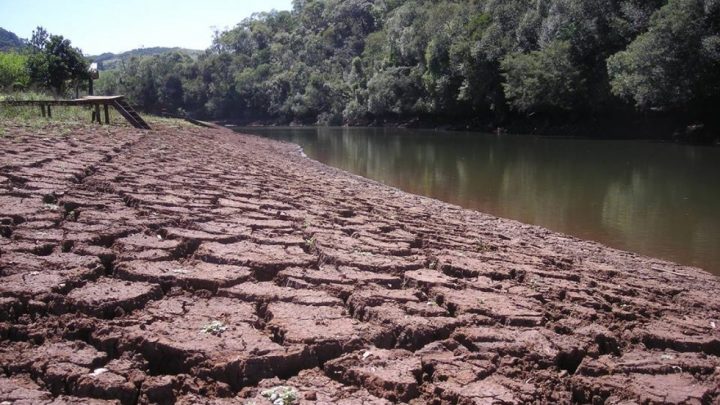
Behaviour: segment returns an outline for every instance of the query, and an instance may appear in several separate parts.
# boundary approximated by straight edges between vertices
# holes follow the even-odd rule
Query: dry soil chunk
[[[666,375],[654,375],[638,374],[606,376],[596,378],[580,377],[574,378],[574,398],[578,401],[590,401],[595,396],[608,399],[609,403],[619,403],[618,398],[631,398],[635,403],[650,404],[703,404],[710,403],[711,397],[717,390],[717,386],[710,382],[700,382],[688,373],[675,373]]]
[[[418,382],[422,374],[422,366],[419,358],[415,356],[411,352],[397,349],[393,350],[386,350],[373,348],[362,351],[352,353],[326,363],[324,369],[327,375],[344,383],[361,386],[373,394],[390,400],[406,402],[419,396]]]
[[[720,356],[720,328],[717,322],[709,319],[703,320],[689,318],[683,319],[672,317],[667,317],[651,323],[637,333],[645,345],[650,348],[664,349],[667,348],[677,351],[684,352],[704,352],[716,356]]]
[[[442,398],[449,403],[460,404],[488,404],[518,405],[527,403],[510,383],[508,380],[502,377],[492,376],[482,380],[460,385],[451,381],[435,383],[433,388],[434,394]]]
[[[98,274],[102,271],[102,264],[97,257],[82,256],[70,253],[56,253],[45,256],[40,256],[24,253],[12,253],[0,255],[0,274],[4,275],[8,275],[31,272],[51,272],[60,273],[72,278],[80,278]]]
[[[372,286],[370,287],[357,289],[349,298],[347,302],[348,306],[352,309],[356,316],[361,317],[362,312],[368,307],[378,306],[384,304],[394,304],[417,303],[421,302],[419,291],[408,289],[403,289],[393,290]]]
[[[158,249],[161,250],[172,250],[176,249],[180,246],[180,242],[176,240],[170,240],[164,239],[158,235],[150,235],[142,233],[138,233],[124,238],[118,239],[115,243],[115,247],[123,251],[137,251]]]
[[[123,404],[134,404],[137,396],[138,388],[133,382],[129,381],[123,376],[116,373],[110,370],[109,366],[96,369],[80,378],[76,383],[75,394],[79,396],[100,398],[107,399],[117,399]]]
[[[242,235],[221,235],[200,230],[170,227],[162,230],[166,238],[185,240],[195,242],[210,242],[229,243],[246,238]]]
[[[36,256],[24,254],[14,254],[3,256],[2,263],[4,274],[11,274],[6,277],[0,278],[0,296],[9,296],[26,299],[40,299],[49,294],[66,292],[78,285],[83,284],[84,280],[96,277],[103,272],[103,267],[98,258],[89,257],[66,253],[43,256]]]
[[[34,346],[22,343],[6,348],[0,355],[0,359],[8,371],[15,373],[30,373],[43,381],[47,389],[55,395],[64,394],[78,395],[78,382],[95,370],[101,367],[107,360],[105,353],[99,352],[93,347],[81,341],[62,341],[58,342],[48,342],[40,346]],[[130,396],[126,396],[127,402],[131,400]],[[117,398],[111,396],[105,398]]]
[[[455,278],[447,276],[439,271],[428,269],[421,269],[419,270],[409,271],[404,274],[405,285],[413,287],[444,287],[455,288],[459,285],[459,280]]]
[[[14,405],[28,405],[50,401],[52,397],[49,392],[43,390],[34,382],[28,377],[17,376],[11,377],[0,376],[0,403],[8,403]]]
[[[329,378],[318,369],[302,370],[297,376],[286,381],[271,379],[261,381],[246,403],[255,403],[259,404],[270,403],[269,398],[274,393],[292,392],[297,399],[296,404],[300,405],[323,404],[354,405],[390,405],[389,401],[376,397],[363,388],[339,383]]]
[[[450,312],[459,314],[468,313],[480,314],[491,317],[502,323],[517,326],[538,326],[542,324],[543,320],[542,308],[539,303],[531,299],[517,295],[502,293],[487,292],[474,289],[455,290],[441,287],[432,289],[431,293],[440,304],[447,308]]]
[[[261,245],[250,242],[244,241],[232,244],[208,243],[202,244],[196,252],[197,257],[209,262],[250,267],[259,279],[268,279],[274,277],[278,271],[288,267],[298,266],[302,267],[309,266],[317,261],[315,257],[307,254],[298,247],[284,247],[280,245]]]
[[[321,266],[320,270],[299,268],[297,267],[286,269],[278,273],[278,279],[281,281],[285,281],[289,279],[299,279],[311,284],[317,285],[322,284],[350,284],[354,281],[345,278],[334,266]]]
[[[105,353],[99,352],[93,347],[81,341],[60,341],[58,342],[48,342],[39,346],[34,346],[28,343],[22,342],[4,348],[0,352],[0,359],[9,372],[16,373],[23,373],[27,372],[40,373],[50,364],[69,363],[84,368],[100,367],[107,359]]]
[[[367,252],[357,252],[326,248],[322,250],[322,254],[327,260],[340,266],[348,266],[358,268],[362,270],[382,273],[399,274],[405,271],[418,269],[423,267],[423,263],[420,258],[413,256],[393,256]]]
[[[620,357],[609,355],[603,355],[596,359],[592,358],[586,358],[577,370],[577,374],[589,376],[597,376],[609,374],[630,374],[634,373],[651,374],[672,374],[681,371],[707,375],[711,374],[715,371],[716,367],[720,367],[720,358],[699,353],[682,353],[670,351],[660,352],[651,352],[638,349],[624,354]]]
[[[442,254],[437,256],[437,268],[449,276],[467,278],[474,278],[480,276],[487,277],[496,280],[511,278],[513,273],[512,269],[508,269],[506,265],[502,265],[495,262],[490,262],[482,256],[470,253],[453,252],[453,253]]]
[[[404,307],[394,304],[387,304],[374,307],[366,307],[362,319],[382,326],[393,331],[397,346],[409,349],[418,349],[433,341],[448,338],[453,330],[464,323],[464,319],[445,316],[420,316],[409,313]]]
[[[256,328],[257,319],[252,305],[228,298],[215,297],[211,299],[201,299],[194,297],[172,297],[151,303],[135,317],[137,323],[123,328],[122,333],[127,347],[141,351],[150,363],[150,367],[171,372],[186,372],[192,369],[206,369],[216,378],[236,387],[280,374],[290,373],[301,369],[307,360],[305,352],[302,348],[281,346],[271,341],[269,337]]]
[[[117,400],[106,400],[93,398],[69,396],[65,395],[60,395],[53,400],[43,404],[46,405],[117,405],[122,403]]]
[[[7,217],[18,218],[24,218],[37,212],[43,209],[44,207],[41,199],[13,197],[14,196],[0,196],[0,207],[2,207],[2,215]]]
[[[369,237],[360,238],[352,237],[340,231],[321,231],[314,234],[314,237],[319,250],[324,253],[325,248],[346,250],[347,251],[359,251],[390,256],[406,256],[412,253],[407,243],[398,242],[390,243],[376,240]]]
[[[337,269],[339,273],[353,284],[358,283],[372,283],[381,285],[388,288],[398,288],[401,286],[402,282],[401,278],[387,274],[377,273],[345,266],[341,266]]]
[[[285,345],[309,345],[313,353],[320,362],[336,357],[343,353],[373,344],[389,345],[390,335],[382,328],[361,322],[348,316],[343,308],[337,307],[300,305],[289,303],[270,303],[267,308],[267,326],[275,336],[275,340],[281,342]]]
[[[497,326],[477,326],[457,329],[453,334],[453,338],[476,352],[487,353],[493,353],[508,356],[522,358],[545,367],[555,366],[559,369],[574,372],[580,364],[586,352],[585,343],[570,336],[560,335],[545,329],[508,328]]]
[[[93,316],[104,317],[112,316],[120,309],[124,312],[130,312],[137,308],[144,306],[149,300],[158,299],[163,295],[158,285],[141,282],[133,282],[110,278],[102,278],[97,281],[71,291],[67,296],[72,308]]]
[[[221,296],[236,298],[244,301],[255,302],[292,302],[298,304],[328,306],[342,306],[343,302],[339,299],[331,296],[324,292],[306,289],[296,289],[288,287],[282,287],[270,282],[262,282],[258,283],[243,283],[226,289],[222,289],[217,293]]]
[[[73,287],[69,285],[70,279],[58,273],[50,273],[28,272],[0,278],[0,296],[7,296],[25,299],[41,299],[48,294],[65,292]]]
[[[187,288],[196,289],[203,289],[216,292],[218,288],[227,287],[247,281],[251,275],[248,268],[240,266],[215,264],[199,261],[179,262],[175,261],[163,262],[130,261],[119,264],[116,269],[116,274],[122,278],[132,280],[149,282],[172,286],[176,285]]]
[[[460,387],[484,378],[492,374],[497,368],[493,361],[496,355],[492,354],[473,353],[456,342],[451,340],[444,340],[431,343],[414,353],[421,358],[424,369],[432,370],[432,374],[427,376],[429,381],[436,384],[445,383],[449,386],[456,385]]]

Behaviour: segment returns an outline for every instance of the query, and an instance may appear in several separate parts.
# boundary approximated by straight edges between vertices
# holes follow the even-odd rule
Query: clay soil
[[[303,158],[296,146],[230,132],[165,122],[146,132],[122,127],[34,127],[5,125],[0,148],[0,404],[163,403],[200,404],[268,403],[381,404],[390,402],[446,404],[588,403],[597,404],[717,404],[720,400],[720,280],[702,271],[621,251],[402,192]]]

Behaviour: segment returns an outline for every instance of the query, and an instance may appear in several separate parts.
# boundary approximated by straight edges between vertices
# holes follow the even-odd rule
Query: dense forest
[[[486,128],[541,132],[592,128],[607,135],[609,128],[624,128],[633,135],[643,128],[652,136],[668,134],[711,136],[720,132],[720,114],[712,110],[720,103],[720,0],[294,0],[292,10],[256,14],[229,30],[216,32],[211,47],[202,53],[173,52],[118,59],[112,69],[103,71],[95,90],[107,94],[126,94],[133,103],[147,112],[189,114],[197,118],[274,124],[369,125],[394,124]]]
[[[106,93],[124,93],[147,111],[182,111],[204,118],[281,123],[326,124],[363,124],[395,122],[459,123],[478,127],[523,124],[531,128],[556,123],[602,123],[639,120],[644,124],[657,122],[666,127],[668,119],[684,128],[688,125],[718,127],[715,108],[720,102],[720,0],[373,0],[295,0],[293,10],[257,14],[227,31],[217,32],[211,47],[196,60],[177,52],[132,60],[100,79]]]
[[[98,68],[101,70],[111,70],[121,68],[122,64],[128,61],[134,57],[140,57],[155,56],[174,52],[186,54],[192,57],[195,57],[203,53],[203,51],[176,47],[172,48],[166,47],[149,47],[147,48],[140,48],[116,54],[114,53],[105,53],[95,56],[88,56],[89,59],[98,64]]]

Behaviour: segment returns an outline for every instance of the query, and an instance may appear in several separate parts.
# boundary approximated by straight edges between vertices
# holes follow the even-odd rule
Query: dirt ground
[[[145,132],[127,128],[76,126],[61,133],[52,127],[5,126],[0,148],[0,404],[170,403],[191,404],[380,404],[391,402],[442,404],[601,403],[614,404],[720,404],[720,279],[700,270],[640,256],[410,194],[302,158],[296,146],[215,129],[165,123]]]

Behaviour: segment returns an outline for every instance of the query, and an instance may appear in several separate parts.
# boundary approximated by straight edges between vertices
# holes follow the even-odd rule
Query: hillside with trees
[[[100,70],[109,70],[121,68],[121,64],[132,58],[137,57],[157,56],[162,54],[176,52],[186,54],[192,57],[196,57],[204,51],[175,47],[171,48],[167,47],[150,47],[148,48],[140,48],[116,54],[114,53],[105,53],[95,56],[87,56],[91,61],[97,63]]]
[[[455,123],[476,126],[519,126],[533,130],[558,123],[657,122],[664,128],[668,122],[678,129],[693,124],[718,128],[717,114],[710,110],[720,102],[720,0],[476,0],[470,1],[436,0],[295,0],[293,10],[258,14],[215,36],[212,47],[196,60],[178,53],[131,59],[123,68],[104,78],[102,87],[106,92],[126,94],[148,111],[185,111],[202,118],[281,123],[326,124],[381,124],[386,122]]]
[[[0,27],[0,52],[17,51],[23,49],[26,45],[26,43],[14,33],[6,30]]]

